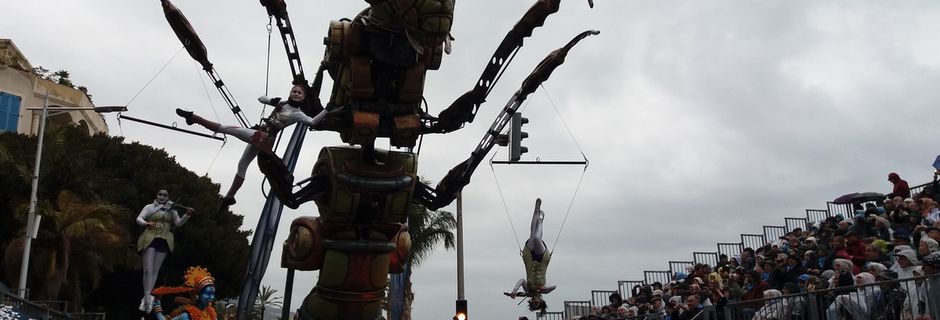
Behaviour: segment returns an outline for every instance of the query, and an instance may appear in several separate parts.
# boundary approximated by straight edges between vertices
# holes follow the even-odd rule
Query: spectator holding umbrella
[[[888,181],[893,184],[893,190],[892,194],[895,196],[899,196],[903,198],[911,198],[910,190],[908,182],[900,178],[900,176],[896,173],[893,172],[888,175]]]

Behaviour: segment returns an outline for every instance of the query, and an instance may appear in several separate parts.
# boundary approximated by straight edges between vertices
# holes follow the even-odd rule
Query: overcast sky
[[[585,1],[567,1],[526,43],[472,124],[453,134],[425,138],[418,174],[435,182],[470,153],[514,90],[543,56],[583,30],[600,29],[602,34],[583,40],[523,110],[530,120],[527,159],[578,160],[581,152],[560,121],[563,116],[590,163],[555,252],[547,280],[560,288],[546,297],[551,311],[561,311],[563,300],[588,300],[592,289],[615,289],[617,280],[642,279],[642,270],[666,270],[668,260],[691,260],[691,251],[715,251],[715,242],[737,242],[739,233],[760,233],[762,225],[782,225],[784,216],[803,216],[805,208],[824,208],[827,200],[854,191],[891,191],[886,174],[896,171],[913,185],[928,181],[938,149],[936,112],[940,99],[940,3],[933,1],[598,1],[592,11]],[[5,2],[0,19],[0,37],[12,39],[34,66],[69,70],[75,83],[88,87],[98,105],[126,104],[182,46],[166,23],[158,1],[95,0],[73,1],[34,0]],[[467,290],[471,316],[478,319],[513,319],[527,312],[502,295],[525,273],[509,218],[523,242],[535,197],[544,198],[546,241],[553,246],[583,168],[575,166],[488,166],[484,162],[465,191]],[[261,106],[253,99],[265,93],[266,13],[256,0],[212,1],[176,0],[209,49],[209,57],[250,118],[259,119]],[[497,44],[533,0],[459,1],[455,12],[454,53],[445,57],[441,70],[429,72],[425,92],[434,114],[471,87]],[[164,123],[179,122],[172,109],[182,106],[226,123],[236,123],[228,110],[200,70],[185,53],[180,53],[130,105],[127,115]],[[214,159],[222,143],[107,117],[112,134],[167,150],[184,166],[228,188],[244,144],[232,138]],[[303,60],[310,75],[323,54],[322,40],[330,20],[353,16],[365,7],[365,1],[292,0],[288,3]],[[414,272],[415,319],[450,319],[456,292],[455,252],[440,250]],[[232,210],[246,216],[243,229],[253,229],[262,206],[261,175],[253,166]],[[271,94],[286,96],[292,79],[275,29],[271,68]],[[321,146],[341,144],[334,132],[309,133],[298,167],[298,177],[307,175]],[[275,249],[264,283],[282,291],[286,271],[278,267],[280,252]],[[310,203],[297,210],[285,210],[276,243],[283,242],[291,218],[316,214]],[[316,282],[316,272],[298,273],[293,299],[300,302]],[[506,196],[508,216],[496,187],[495,173]]]

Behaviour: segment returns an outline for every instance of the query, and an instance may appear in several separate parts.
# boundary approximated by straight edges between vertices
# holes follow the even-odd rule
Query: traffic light
[[[467,300],[456,300],[456,311],[455,315],[453,319],[456,320],[464,320],[468,319],[467,312]]]
[[[519,161],[522,153],[528,152],[527,148],[521,145],[522,139],[528,138],[528,133],[522,131],[522,125],[530,121],[526,118],[522,117],[521,113],[517,112],[512,115],[510,131],[509,135],[510,141],[510,150],[509,161]]]

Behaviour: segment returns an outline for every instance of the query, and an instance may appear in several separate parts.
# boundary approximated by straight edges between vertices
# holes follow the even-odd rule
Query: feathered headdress
[[[158,296],[198,292],[208,285],[214,285],[214,279],[207,269],[199,266],[195,266],[187,269],[183,277],[184,282],[182,287],[163,287],[157,288],[152,291],[153,295]]]

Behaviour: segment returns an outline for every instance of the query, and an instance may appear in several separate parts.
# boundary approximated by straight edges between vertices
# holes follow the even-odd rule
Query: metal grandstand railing
[[[808,218],[788,217],[784,218],[785,222],[785,228],[790,231],[792,231],[798,228],[805,230]]]
[[[591,311],[591,301],[564,301],[564,318],[569,319],[576,317],[582,316],[589,315]]]
[[[647,284],[651,284],[657,282],[663,283],[663,284],[667,283],[672,280],[672,273],[669,271],[644,271],[644,278]]]
[[[695,262],[691,261],[669,261],[669,268],[672,276],[676,274],[674,273],[681,272],[688,273],[687,270],[695,265]]]
[[[640,286],[644,284],[644,281],[638,280],[619,280],[618,283],[618,290],[623,298],[626,300],[633,296],[633,288],[636,286]]]
[[[828,210],[820,209],[806,209],[806,214],[808,222],[816,222],[823,221],[827,218],[831,216]]]
[[[591,290],[591,300],[592,306],[602,307],[609,304],[609,299],[610,295],[618,292],[611,290]]]
[[[566,319],[563,312],[548,312],[540,313],[542,312],[538,313],[537,314],[537,319],[542,320],[564,320]]]
[[[763,234],[740,234],[741,242],[744,248],[757,248],[761,247],[766,244],[766,240]],[[740,254],[740,250],[734,254]]]
[[[730,257],[736,256],[740,254],[744,248],[743,243],[717,243],[717,249],[719,254],[724,254]]]
[[[719,257],[717,252],[693,252],[693,261],[697,264],[706,264],[714,268],[718,263]]]
[[[768,226],[764,225],[763,228],[765,244],[772,241],[776,240],[785,235],[788,231],[786,227],[782,226]]]
[[[830,216],[840,215],[844,218],[850,218],[854,215],[851,205],[847,204],[836,204],[830,201],[827,204],[827,209],[829,212]]]

